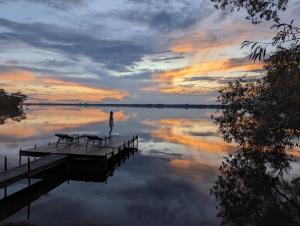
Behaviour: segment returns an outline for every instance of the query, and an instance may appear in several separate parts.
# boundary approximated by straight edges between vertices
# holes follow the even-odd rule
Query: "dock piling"
[[[119,160],[119,166],[121,163],[121,148],[119,146],[118,150]]]
[[[28,175],[27,174],[28,177],[28,186],[31,186],[31,172],[30,163],[30,159],[28,156],[28,160],[27,163],[28,161],[27,166],[28,173],[27,171]]]
[[[19,156],[19,166],[21,166],[21,156],[22,158],[21,153],[22,149],[20,147]]]
[[[7,171],[7,156],[5,156],[4,159],[4,171]]]
[[[115,162],[114,151],[114,149],[111,154],[112,156],[112,164],[114,167]]]

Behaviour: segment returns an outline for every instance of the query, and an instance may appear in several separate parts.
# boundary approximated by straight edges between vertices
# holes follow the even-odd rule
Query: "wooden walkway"
[[[64,155],[58,155],[52,154],[31,162],[22,165],[18,167],[13,168],[0,174],[0,188],[2,188],[14,183],[18,181],[26,178],[30,178],[30,177],[47,170],[49,169],[65,163],[66,162],[68,157]]]
[[[129,148],[136,148],[138,144],[138,136],[121,136],[115,135],[107,139],[100,144],[96,142],[94,144],[90,142],[87,147],[85,141],[82,137],[79,143],[73,143],[72,145],[60,144],[57,147],[55,143],[43,146],[35,147],[23,150],[20,150],[20,156],[33,156],[38,157],[50,154],[54,154],[65,155],[73,157],[81,158],[86,157],[84,158],[94,159],[109,158],[116,154],[120,153],[123,150]]]
[[[85,164],[91,165],[91,168],[98,174],[99,169],[103,169],[104,175],[107,176],[110,168],[114,168],[118,162],[120,165],[122,159],[129,153],[137,150],[138,142],[138,136],[119,136],[115,135],[111,137],[103,139],[101,143],[97,142],[93,142],[87,143],[87,138],[83,136],[74,143],[70,144],[56,144],[56,143],[38,147],[35,144],[33,148],[23,150],[21,149],[19,153],[19,166],[1,173],[0,174],[0,188],[4,188],[4,192],[6,197],[6,187],[14,183],[23,179],[28,178],[28,185],[31,186],[31,177],[63,165],[69,170],[70,164],[73,165],[79,162],[84,165]],[[37,160],[30,162],[28,157],[27,163],[21,164],[21,156],[42,157]],[[7,169],[7,161],[5,158],[5,169]],[[75,171],[77,167],[73,167]]]

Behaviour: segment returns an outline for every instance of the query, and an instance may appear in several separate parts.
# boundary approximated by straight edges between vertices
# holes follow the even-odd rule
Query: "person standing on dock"
[[[109,122],[110,132],[109,130],[109,135],[110,137],[114,126],[114,124],[113,111],[110,111]]]

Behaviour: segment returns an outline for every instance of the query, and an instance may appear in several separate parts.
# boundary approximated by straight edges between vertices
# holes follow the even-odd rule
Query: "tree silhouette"
[[[219,203],[219,211],[218,216],[222,218],[222,223],[232,225],[300,225],[300,178],[289,175],[293,158],[288,155],[290,150],[295,150],[299,147],[300,129],[300,51],[299,40],[300,28],[294,25],[294,21],[287,23],[281,23],[277,11],[285,10],[288,0],[210,0],[216,3],[217,7],[224,9],[228,7],[239,10],[243,8],[247,10],[248,18],[252,23],[257,24],[264,20],[270,20],[275,21],[271,28],[277,31],[271,42],[261,42],[245,41],[241,47],[251,46],[250,59],[263,61],[265,72],[264,78],[249,82],[242,78],[228,84],[220,90],[219,102],[224,106],[220,115],[213,116],[225,141],[237,143],[237,147],[234,153],[225,158],[220,167],[220,174],[211,191]]]

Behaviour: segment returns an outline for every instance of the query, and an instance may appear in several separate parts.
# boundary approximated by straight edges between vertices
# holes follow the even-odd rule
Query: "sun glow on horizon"
[[[100,102],[106,100],[115,100],[119,101],[129,94],[125,91],[113,89],[102,88],[98,88],[86,85],[80,83],[51,78],[48,76],[38,76],[31,72],[27,71],[16,71],[14,72],[0,73],[0,79],[5,88],[9,92],[15,92],[19,91],[29,96],[29,100],[37,102]]]

